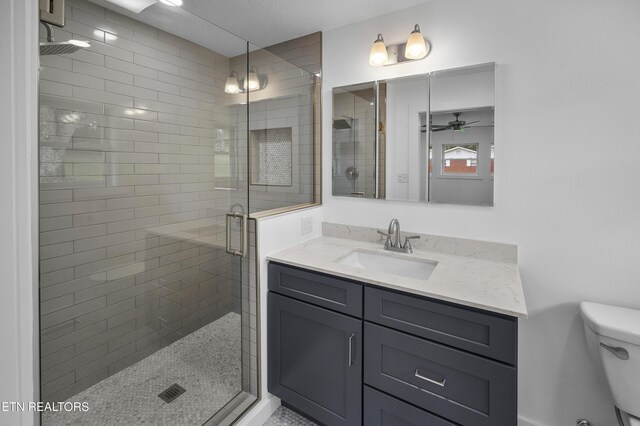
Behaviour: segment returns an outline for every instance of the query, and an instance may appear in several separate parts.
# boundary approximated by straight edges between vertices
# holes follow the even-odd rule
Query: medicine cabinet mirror
[[[495,64],[487,64],[335,88],[333,94],[333,194],[339,196],[358,197],[404,201],[493,206],[494,153]]]

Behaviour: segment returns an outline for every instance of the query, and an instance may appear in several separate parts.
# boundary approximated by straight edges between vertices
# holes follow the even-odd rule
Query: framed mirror
[[[333,94],[333,195],[384,199],[391,200],[492,206],[493,202],[494,152],[495,63],[462,68],[335,88]]]

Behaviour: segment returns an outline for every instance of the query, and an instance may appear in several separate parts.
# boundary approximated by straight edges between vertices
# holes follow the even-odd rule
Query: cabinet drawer
[[[514,368],[494,361],[373,324],[365,323],[364,338],[364,379],[365,383],[459,424],[478,426],[515,425],[517,414],[517,393],[516,372]]]
[[[362,384],[362,320],[357,319],[284,296],[268,292],[268,390],[293,407],[327,425],[351,426],[361,424]]]
[[[456,307],[417,296],[411,296],[374,288],[368,287],[365,290],[365,319],[370,321],[455,347],[515,365],[517,356],[517,319],[478,312],[474,310]]]
[[[365,385],[364,390],[364,425],[369,426],[455,426],[457,425],[413,406],[369,387]]]
[[[278,264],[271,262],[269,268],[268,286],[270,290],[282,294],[317,305],[354,316],[362,317],[362,285],[348,281],[305,270]]]

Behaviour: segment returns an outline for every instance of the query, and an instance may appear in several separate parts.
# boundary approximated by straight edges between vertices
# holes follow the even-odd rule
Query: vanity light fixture
[[[402,62],[424,59],[430,52],[430,45],[424,38],[417,23],[413,30],[405,43],[393,45],[387,47],[384,42],[382,34],[379,34],[370,51],[369,64],[373,66],[392,65]]]
[[[225,93],[234,94],[257,91],[265,88],[267,84],[266,77],[260,75],[256,66],[252,66],[247,77],[243,79],[241,79],[236,71],[232,71],[225,83]]]
[[[377,38],[374,42],[371,48],[369,60],[369,64],[373,66],[379,66],[387,64],[388,60],[388,55],[387,48],[384,42],[382,34],[378,34]]]
[[[225,85],[225,92],[228,93],[233,94],[240,93],[240,86],[238,77],[238,73],[236,71],[232,71],[228,78],[227,79]]]
[[[421,32],[418,24],[416,24],[414,30],[410,35],[406,43],[404,56],[409,59],[416,60],[424,58],[428,53],[427,44]]]
[[[253,66],[249,72],[247,77],[244,81],[244,89],[250,91],[260,90],[260,84],[257,67]]]

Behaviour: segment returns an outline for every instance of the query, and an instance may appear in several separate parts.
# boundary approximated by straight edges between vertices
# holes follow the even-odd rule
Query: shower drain
[[[171,403],[172,402],[181,395],[187,391],[178,384],[173,384],[167,389],[159,394],[158,396],[167,403]]]

